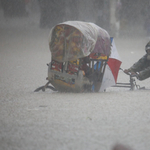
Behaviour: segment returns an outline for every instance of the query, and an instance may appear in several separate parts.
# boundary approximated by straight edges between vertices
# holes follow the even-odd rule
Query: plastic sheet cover
[[[107,31],[98,26],[93,23],[84,22],[78,21],[68,21],[57,25],[51,29],[49,39],[49,45],[53,60],[54,59],[60,62],[75,60],[79,58],[85,57],[92,53],[99,53],[108,56],[110,55],[111,46],[110,37]]]

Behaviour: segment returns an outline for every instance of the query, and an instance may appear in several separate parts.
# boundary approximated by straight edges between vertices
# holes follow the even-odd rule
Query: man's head
[[[147,54],[147,60],[150,60],[150,40],[145,47],[145,50]]]
[[[150,54],[150,49],[149,49],[146,51],[149,56]]]
[[[148,54],[150,50],[150,40],[146,45],[145,48],[145,50]]]

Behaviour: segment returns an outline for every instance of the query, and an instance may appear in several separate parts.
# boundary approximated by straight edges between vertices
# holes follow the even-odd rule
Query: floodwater
[[[149,94],[150,90],[139,90],[131,91],[127,88],[108,88],[104,93],[80,93],[76,94],[72,93],[63,93],[53,92],[49,90],[42,92],[35,93],[34,90],[38,87],[46,83],[47,71],[47,66],[46,64],[50,62],[51,57],[48,45],[48,41],[49,29],[40,29],[37,22],[38,18],[34,20],[33,18],[28,21],[28,18],[20,19],[4,19],[0,24],[0,149],[3,150],[38,150],[107,150],[111,150],[113,145],[117,143],[121,143],[129,146],[136,150],[148,150],[150,147],[150,113],[149,115],[150,105]],[[144,48],[148,40],[143,34],[141,37],[137,36],[116,38],[115,42],[122,61],[121,67],[124,69],[129,67],[142,56],[145,54]],[[129,82],[129,77],[120,71],[118,78],[118,82]],[[150,89],[150,79],[143,81],[137,81],[137,84],[144,86],[148,89]]]

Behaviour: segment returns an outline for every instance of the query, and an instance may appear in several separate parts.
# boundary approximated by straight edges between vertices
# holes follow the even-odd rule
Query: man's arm
[[[146,68],[145,69],[139,72],[138,77],[139,80],[143,80],[148,78],[149,76],[150,78],[150,66]]]
[[[130,74],[141,71],[143,67],[144,63],[145,64],[147,57],[146,59],[146,55],[145,55],[135,63],[133,64],[134,65],[129,68],[130,69],[126,69],[123,71],[127,74],[132,73]]]
[[[145,54],[144,56],[135,63],[134,62],[133,66],[132,66],[128,69],[133,72],[141,72],[139,71],[143,70],[143,66],[145,63],[147,59]]]

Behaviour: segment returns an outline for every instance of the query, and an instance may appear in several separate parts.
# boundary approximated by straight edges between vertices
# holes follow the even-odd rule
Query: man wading
[[[146,54],[140,59],[135,63],[128,69],[126,69],[123,71],[127,74],[131,74],[131,77],[135,77],[140,80],[144,80],[150,77],[150,40],[145,47]]]

